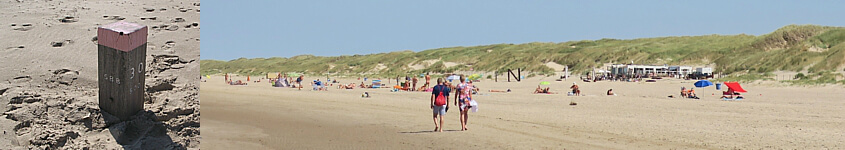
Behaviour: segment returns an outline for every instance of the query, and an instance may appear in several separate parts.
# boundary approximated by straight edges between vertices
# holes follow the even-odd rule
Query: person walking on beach
[[[443,115],[445,115],[448,108],[448,99],[451,89],[447,86],[443,84],[444,80],[441,78],[436,79],[438,83],[433,89],[432,94],[430,100],[431,104],[430,106],[433,111],[433,119],[435,126],[434,132],[442,132],[443,122]],[[439,124],[437,123],[439,118]]]
[[[578,85],[574,82],[573,81],[573,85],[570,87],[572,90],[572,94],[576,96],[580,96],[580,90]]]
[[[469,104],[472,99],[471,96],[472,96],[471,92],[473,88],[471,84],[467,83],[465,78],[462,74],[460,77],[460,83],[457,85],[455,106],[459,106],[460,114],[459,118],[461,122],[462,127],[462,131],[468,130],[466,126],[468,117],[468,111],[471,107]]]
[[[418,80],[419,79],[415,76],[412,78],[412,82],[411,91],[416,91],[417,88],[416,87]]]

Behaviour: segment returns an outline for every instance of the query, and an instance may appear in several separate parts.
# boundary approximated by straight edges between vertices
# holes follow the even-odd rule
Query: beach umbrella
[[[459,80],[460,78],[460,76],[455,75],[447,77],[447,80]]]
[[[700,80],[694,83],[695,88],[696,87],[701,88],[713,85],[713,83],[707,80]]]
[[[550,82],[544,81],[539,83],[541,84],[539,85],[550,85]]]
[[[477,74],[474,74],[470,76],[467,78],[470,80],[477,80],[481,78],[481,75]]]

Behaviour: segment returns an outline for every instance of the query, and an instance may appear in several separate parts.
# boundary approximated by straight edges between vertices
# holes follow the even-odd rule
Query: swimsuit
[[[472,88],[472,85],[467,83],[462,83],[458,85],[459,97],[460,95],[459,102],[459,107],[462,111],[469,107],[468,103],[471,101],[470,96]]]

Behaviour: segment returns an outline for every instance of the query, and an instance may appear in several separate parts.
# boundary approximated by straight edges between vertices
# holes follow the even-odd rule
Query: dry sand
[[[326,91],[310,91],[310,86],[302,90],[270,87],[269,83],[252,83],[246,87],[225,85],[221,76],[214,76],[206,82],[201,83],[202,104],[206,113],[204,141],[201,147],[207,149],[359,149],[369,148],[437,149],[656,149],[845,149],[845,114],[844,87],[767,87],[755,85],[743,85],[748,92],[742,101],[719,101],[714,87],[697,90],[702,99],[698,100],[674,98],[667,98],[668,94],[677,96],[681,86],[692,87],[692,81],[678,80],[661,80],[656,83],[600,82],[594,83],[577,82],[586,96],[567,96],[563,94],[530,94],[540,81],[550,81],[553,92],[566,92],[573,80],[557,82],[550,78],[531,78],[518,83],[484,81],[476,84],[483,91],[512,89],[512,93],[498,93],[482,92],[474,97],[479,103],[479,112],[470,113],[468,131],[460,131],[457,108],[453,107],[447,114],[443,133],[429,132],[434,129],[428,98],[430,94],[419,92],[391,92],[387,89],[365,89],[341,90],[333,87]],[[605,96],[605,91],[611,87],[619,96]],[[373,98],[360,98],[363,92],[369,92]],[[344,83],[361,81],[346,79]],[[570,101],[577,102],[576,106],[569,106]]]
[[[165,149],[199,148],[199,104],[198,93],[200,41],[200,21],[199,0],[177,1],[162,0],[128,1],[103,1],[99,0],[49,1],[9,0],[0,2],[0,71],[0,109],[3,113],[0,119],[0,129],[3,133],[0,137],[0,149],[117,149],[122,148]],[[130,122],[113,122],[99,112],[97,92],[97,51],[96,38],[98,26],[121,20],[138,23],[149,27],[146,76],[147,101],[145,105],[146,112],[141,112]],[[127,144],[121,146],[112,135],[118,131],[138,135],[129,139]]]

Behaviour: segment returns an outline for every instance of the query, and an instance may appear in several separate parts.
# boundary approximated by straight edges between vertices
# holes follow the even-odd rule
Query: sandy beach
[[[668,94],[678,96],[681,87],[693,87],[691,80],[666,79],[653,83],[606,82],[556,81],[552,78],[536,77],[517,82],[494,82],[490,80],[474,83],[483,91],[474,97],[479,103],[479,112],[470,113],[468,131],[460,131],[457,108],[453,106],[447,114],[443,133],[431,132],[434,128],[428,99],[431,94],[424,92],[392,92],[388,89],[361,89],[343,90],[332,87],[327,91],[311,91],[308,84],[301,90],[271,87],[266,81],[245,86],[231,86],[224,83],[222,76],[213,76],[200,84],[201,101],[205,114],[203,149],[354,149],[377,148],[430,149],[690,149],[844,149],[845,101],[840,100],[845,89],[839,86],[813,87],[779,87],[756,84],[743,84],[746,99],[739,101],[721,101],[714,87],[695,89],[701,99],[667,98]],[[567,96],[563,94],[530,94],[540,81],[549,81],[552,92],[565,93],[573,82],[581,86],[583,96]],[[512,89],[512,93],[490,93],[490,89],[497,90]],[[341,83],[362,82],[355,79],[340,79]],[[605,92],[612,88],[618,96],[606,96]],[[363,92],[369,92],[372,98],[360,98]],[[246,77],[234,77],[245,81]],[[315,78],[305,78],[309,82]]]
[[[167,1],[163,0],[143,1],[44,1],[11,0],[0,2],[0,71],[0,110],[3,114],[0,118],[0,149],[195,149],[199,147],[199,100],[198,92],[200,41],[200,0],[184,1]],[[98,27],[120,21],[137,23],[148,27],[146,58],[144,112],[138,112],[131,121],[113,122],[102,114],[98,105]],[[132,135],[125,139],[116,139],[118,134]],[[116,140],[126,140],[122,145]]]

